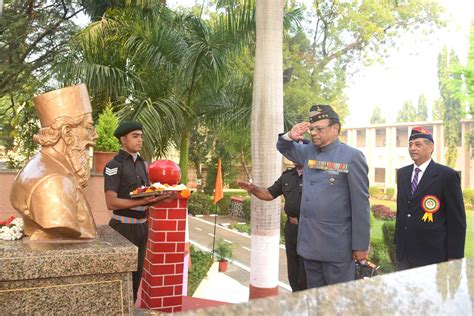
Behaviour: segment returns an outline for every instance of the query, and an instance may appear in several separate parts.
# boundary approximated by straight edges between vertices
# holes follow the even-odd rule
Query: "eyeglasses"
[[[310,133],[317,132],[317,133],[321,133],[327,128],[333,125],[334,124],[330,124],[324,127],[309,127],[308,129]]]

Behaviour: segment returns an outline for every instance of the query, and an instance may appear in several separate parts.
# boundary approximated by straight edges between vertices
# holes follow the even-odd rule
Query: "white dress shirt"
[[[415,169],[418,168],[421,170],[418,174],[418,180],[417,184],[419,184],[423,175],[424,175],[425,171],[432,159],[430,157],[430,159],[419,166],[418,167],[415,163],[414,165],[411,178],[411,182],[412,182],[415,174]]]

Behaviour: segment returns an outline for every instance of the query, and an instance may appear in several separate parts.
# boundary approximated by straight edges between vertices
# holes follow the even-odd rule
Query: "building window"
[[[385,147],[386,143],[386,129],[376,129],[376,147]]]
[[[396,139],[397,147],[408,147],[408,127],[400,127],[396,128]]]
[[[380,183],[385,183],[385,168],[375,168],[375,182]]]

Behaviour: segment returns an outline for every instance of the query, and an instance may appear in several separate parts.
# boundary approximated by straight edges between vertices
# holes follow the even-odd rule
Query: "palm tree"
[[[225,116],[224,108],[231,108],[232,104],[226,94],[226,89],[232,86],[229,80],[234,72],[232,59],[242,46],[238,42],[247,38],[243,35],[233,38],[228,34],[244,30],[230,28],[226,18],[218,18],[214,23],[206,22],[192,14],[176,13],[161,5],[156,4],[145,8],[133,6],[117,9],[109,9],[101,20],[90,25],[76,40],[76,53],[62,63],[62,80],[67,84],[82,80],[90,87],[91,93],[100,104],[103,97],[112,98],[121,117],[140,120],[144,124],[146,139],[142,154],[149,159],[165,152],[168,145],[174,142],[180,149],[180,165],[184,183],[187,179],[190,134],[201,122],[214,122]]]
[[[255,66],[251,126],[252,167],[253,182],[260,186],[269,186],[281,174],[281,156],[277,153],[275,144],[277,134],[283,131],[283,86],[282,47],[284,0],[258,0],[256,10],[257,33]],[[253,197],[251,203],[252,214],[251,218],[252,234],[251,243],[250,298],[254,298],[278,294],[279,231],[280,225],[280,199],[269,202],[261,201]]]

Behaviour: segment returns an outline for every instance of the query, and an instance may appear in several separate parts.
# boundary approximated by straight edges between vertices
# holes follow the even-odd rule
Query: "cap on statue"
[[[54,123],[57,118],[62,117],[70,117],[74,118],[92,112],[92,110],[86,86],[83,84],[72,86],[48,92],[37,96],[33,98],[36,110],[42,127],[47,127]]]

